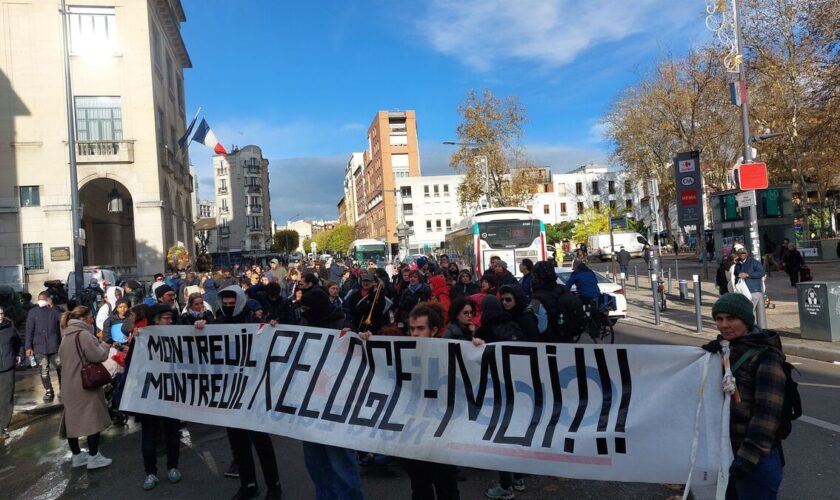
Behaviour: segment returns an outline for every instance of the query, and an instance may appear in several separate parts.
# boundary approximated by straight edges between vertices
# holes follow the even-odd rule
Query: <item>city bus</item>
[[[388,245],[381,241],[373,239],[359,239],[353,241],[350,246],[348,252],[349,257],[354,261],[365,267],[368,263],[372,261],[376,263],[378,267],[384,267],[386,263],[388,252]]]
[[[527,258],[535,262],[546,259],[546,238],[544,223],[523,207],[502,207],[477,211],[473,216],[464,219],[450,232],[445,235],[444,251],[451,261],[457,262],[460,268],[468,268],[479,277],[488,267],[492,257],[497,256],[508,264],[508,270],[516,276],[521,276],[519,265],[523,259]]]

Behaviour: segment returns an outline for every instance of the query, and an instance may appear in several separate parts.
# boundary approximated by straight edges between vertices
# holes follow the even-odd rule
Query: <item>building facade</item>
[[[192,66],[180,32],[180,24],[186,20],[180,1],[92,0],[68,4],[70,68],[78,179],[78,186],[70,186],[65,83],[63,64],[62,16],[55,2],[18,2],[0,0],[0,31],[3,41],[0,57],[0,158],[4,179],[0,191],[0,266],[23,264],[27,280],[36,291],[48,279],[66,280],[73,267],[74,248],[71,215],[71,189],[79,189],[82,221],[82,258],[85,265],[112,266],[121,274],[147,277],[164,269],[167,248],[179,242],[189,247],[193,240],[191,192],[194,186],[186,153],[176,143],[185,128],[184,69]]]
[[[213,218],[215,219],[216,215],[216,205],[214,200],[198,200],[197,205],[196,219]]]
[[[356,223],[356,233],[359,238],[371,238],[386,242],[390,245],[390,253],[395,256],[399,251],[397,238],[395,234],[397,221],[396,182],[400,178],[420,175],[419,149],[417,135],[416,117],[414,111],[395,112],[379,111],[376,115],[368,131],[368,149],[363,153],[364,168],[354,177],[358,217]]]
[[[465,215],[458,201],[458,188],[463,180],[464,175],[441,175],[437,176],[424,176],[402,177],[396,179],[398,205],[396,215],[397,223],[406,223],[415,233],[408,238],[407,249],[403,248],[402,253],[412,254],[419,253],[428,253],[431,249],[440,248],[445,236]]]
[[[261,149],[253,144],[239,149],[235,149],[226,156],[215,155],[212,160],[215,181],[214,186],[218,239],[217,252],[265,252],[271,249],[272,223],[270,211],[269,177],[268,172],[269,161],[263,157]]]
[[[344,192],[344,209],[345,215],[343,221],[354,227],[363,215],[359,210],[360,206],[359,199],[362,201],[361,206],[364,207],[364,153],[360,152],[354,152],[349,159],[345,171],[343,188]]]

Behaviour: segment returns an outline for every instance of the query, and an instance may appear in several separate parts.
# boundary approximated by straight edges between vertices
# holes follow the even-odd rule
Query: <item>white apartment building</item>
[[[197,205],[197,219],[210,218],[216,218],[216,205],[214,200],[198,200]]]
[[[464,175],[439,175],[431,176],[395,177],[397,193],[397,223],[403,222],[413,229],[414,235],[409,237],[408,243],[409,253],[428,253],[431,249],[440,248],[445,236],[464,216],[458,201],[458,188],[463,180]]]
[[[62,20],[57,1],[24,2],[0,0],[0,154],[4,182],[0,186],[0,266],[24,264],[26,280],[36,292],[48,278],[66,280],[72,268],[75,250],[71,218],[71,190],[79,190],[82,221],[82,259],[85,265],[114,266],[119,273],[148,277],[164,269],[167,249],[178,242],[188,244],[193,240],[191,192],[194,188],[187,155],[176,143],[185,130],[184,68],[192,67],[179,27],[186,20],[180,0],[88,0],[68,3],[70,72],[72,87],[71,104],[74,109],[78,186],[70,185]]]
[[[213,162],[215,181],[215,198],[218,239],[217,252],[262,252],[270,250],[272,235],[272,223],[270,211],[269,177],[268,172],[269,161],[263,157],[261,149],[253,144],[239,149],[235,149],[226,156],[213,156]]]
[[[361,194],[365,191],[363,186],[364,178],[364,152],[354,152],[349,159],[345,169],[344,184],[343,183],[345,206],[345,222],[353,227],[363,214],[363,210],[361,214],[358,202],[357,193]],[[362,183],[362,185],[357,185],[357,182]]]

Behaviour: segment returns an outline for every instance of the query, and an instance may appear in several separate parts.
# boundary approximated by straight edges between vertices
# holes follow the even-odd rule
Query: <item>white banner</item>
[[[284,325],[259,331],[257,325],[215,325],[200,331],[188,326],[144,328],[138,335],[120,409],[207,424],[255,429],[298,439],[390,455],[486,469],[602,480],[685,484],[691,467],[692,445],[697,445],[692,484],[714,485],[722,462],[729,466],[728,437],[721,437],[722,400],[720,359],[694,347],[635,345],[564,345],[514,342],[475,347],[471,343],[438,339],[376,336],[364,343],[354,333],[340,337],[337,331]]]

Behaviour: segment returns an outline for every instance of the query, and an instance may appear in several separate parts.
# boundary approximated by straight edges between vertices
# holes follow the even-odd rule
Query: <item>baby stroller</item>
[[[104,387],[104,394],[109,413],[113,424],[121,426],[126,424],[129,416],[119,411],[119,407],[123,390],[125,377],[124,372],[124,354],[111,347],[109,359],[102,363],[112,376],[112,382]]]

